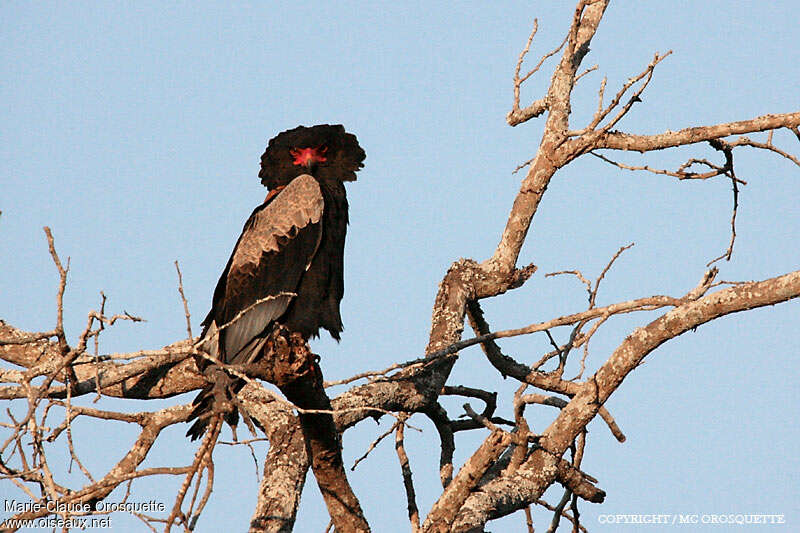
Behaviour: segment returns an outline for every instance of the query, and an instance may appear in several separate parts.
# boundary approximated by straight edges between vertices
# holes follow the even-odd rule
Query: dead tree
[[[607,94],[606,80],[599,84],[596,113],[582,122],[571,114],[571,100],[576,84],[594,69],[582,66],[609,1],[580,0],[562,43],[529,68],[527,58],[537,31],[536,23],[517,61],[513,77],[513,104],[506,121],[513,127],[537,118],[544,121],[544,132],[524,176],[494,254],[483,260],[459,259],[443,275],[433,307],[429,341],[423,356],[334,383],[353,385],[319,409],[302,408],[263,387],[255,377],[269,375],[274,369],[227,368],[249,381],[237,398],[270,441],[250,531],[292,531],[306,474],[313,461],[304,440],[303,421],[320,414],[329,417],[340,434],[368,418],[393,417],[395,422],[383,437],[393,434],[406,492],[410,526],[413,531],[482,531],[488,521],[522,510],[530,518],[530,507],[537,504],[553,511],[553,525],[563,518],[581,530],[577,500],[600,503],[606,495],[591,475],[581,470],[587,424],[599,415],[619,442],[626,438],[604,405],[628,374],[662,344],[719,317],[800,297],[800,270],[762,280],[736,283],[718,281],[714,262],[733,256],[739,190],[744,181],[735,174],[734,155],[741,149],[767,150],[800,166],[798,158],[779,146],[774,138],[787,132],[800,141],[800,112],[774,114],[647,135],[618,130],[622,118],[633,112],[660,65],[671,53],[656,53],[644,69]],[[184,466],[141,466],[166,427],[186,421],[192,407],[180,404],[154,411],[127,412],[73,404],[76,397],[139,399],[167,398],[201,388],[206,383],[195,362],[197,354],[186,307],[188,338],[160,349],[101,355],[96,348],[101,332],[118,320],[139,320],[130,314],[108,316],[103,305],[89,313],[86,328],[71,345],[63,326],[63,298],[69,269],[59,258],[50,229],[45,228],[50,253],[60,276],[54,329],[29,333],[0,321],[0,357],[8,363],[1,374],[0,399],[28,406],[21,417],[8,410],[0,443],[0,474],[7,494],[13,485],[30,503],[16,510],[3,527],[17,530],[20,520],[54,516],[66,521],[110,513],[101,504],[115,488],[135,491],[135,480],[147,476],[183,476],[173,504],[162,509],[121,508],[152,528],[191,530],[212,494],[214,474],[213,450],[218,444],[221,423],[215,423]],[[684,180],[729,179],[733,192],[730,241],[725,252],[697,274],[698,283],[677,296],[652,295],[600,306],[596,297],[603,278],[626,247],[621,248],[593,281],[577,270],[551,273],[574,276],[587,286],[588,306],[571,314],[511,330],[492,330],[480,302],[521,287],[536,271],[535,265],[518,266],[520,251],[548,186],[559,170],[586,155],[631,171],[651,172]],[[426,416],[435,425],[440,441],[441,495],[431,509],[418,509],[412,476],[412,460],[404,449],[404,431],[411,414]],[[98,476],[86,469],[73,448],[73,439],[88,438],[72,428],[78,417],[114,421],[138,426],[139,435],[110,471]],[[461,350],[478,344],[497,372],[520,383],[514,397],[498,398],[496,393],[447,383]],[[587,366],[586,354],[593,335],[614,316],[656,310],[660,316],[633,331],[595,368]],[[530,364],[502,352],[497,339],[552,331],[568,327],[568,340],[562,344],[552,338],[552,349]],[[648,152],[688,146],[700,149],[710,145],[714,158],[693,157],[675,169],[621,163],[613,155],[620,151]],[[334,483],[325,498],[338,531],[364,530],[368,526],[350,504],[351,496],[338,491]],[[72,460],[85,477],[81,482],[58,479],[43,443],[65,442]],[[521,88],[552,58],[558,58],[545,94],[523,106]],[[459,468],[454,465],[455,434],[462,431],[488,431],[488,435]],[[463,419],[445,409],[440,401],[442,394],[483,401],[480,414],[465,402]],[[538,433],[531,430],[525,412],[534,406],[556,410],[550,425]],[[561,502],[554,506],[542,500],[544,491],[556,482],[566,488]],[[578,377],[565,377],[565,366],[583,350]],[[513,406],[514,420],[506,420],[494,414],[499,401]],[[465,320],[476,334],[464,339]],[[765,131],[763,139],[747,137]]]

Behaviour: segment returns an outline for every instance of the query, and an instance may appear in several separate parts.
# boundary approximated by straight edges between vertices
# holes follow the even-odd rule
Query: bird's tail
[[[205,373],[214,372],[214,376],[206,376],[211,379],[212,383],[202,390],[193,401],[194,408],[188,421],[196,420],[185,435],[193,441],[203,436],[211,420],[216,416],[222,416],[225,422],[231,426],[234,430],[239,420],[239,404],[236,395],[245,384],[244,380],[233,378],[217,367],[209,367]]]
[[[249,430],[255,435],[255,426],[261,427],[257,421],[251,419],[239,402],[237,394],[246,384],[245,380],[232,376],[215,364],[210,364],[206,359],[197,363],[210,384],[201,391],[193,402],[194,407],[189,420],[196,420],[185,435],[193,440],[200,438],[205,432],[211,420],[216,416],[222,416],[225,422],[231,426],[235,440],[240,411]],[[198,347],[215,359],[226,359],[220,356],[219,333],[215,321],[212,320],[203,333]],[[232,363],[246,364],[252,362],[267,342],[267,336],[257,336],[240,349],[231,359]]]

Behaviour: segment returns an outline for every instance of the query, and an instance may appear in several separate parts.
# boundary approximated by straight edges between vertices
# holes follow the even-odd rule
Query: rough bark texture
[[[289,407],[277,401],[265,393],[263,389],[252,384],[245,387],[240,394],[245,408],[264,429],[270,444],[263,468],[263,477],[259,486],[259,495],[255,511],[250,524],[250,533],[285,533],[293,530],[298,507],[310,464],[300,422]]]

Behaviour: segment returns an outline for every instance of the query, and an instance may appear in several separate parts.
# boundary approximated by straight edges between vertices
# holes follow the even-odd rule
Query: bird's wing
[[[301,279],[314,257],[321,239],[324,202],[318,183],[311,175],[300,175],[291,182],[272,199],[256,209],[245,224],[243,231],[215,291],[212,309],[204,323],[207,327],[204,336],[208,339],[207,348],[226,363],[239,364],[251,362],[263,343],[259,335],[271,323],[285,312],[293,297]],[[215,334],[219,334],[219,341],[209,338]],[[218,353],[217,346],[225,349],[222,354]]]

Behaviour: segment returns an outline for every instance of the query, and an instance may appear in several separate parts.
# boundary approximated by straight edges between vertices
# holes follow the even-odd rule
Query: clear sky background
[[[173,260],[179,259],[196,332],[208,308],[212,291],[245,219],[265,195],[257,177],[259,159],[269,137],[300,124],[343,123],[367,152],[366,167],[348,187],[351,220],[346,253],[345,331],[339,345],[326,337],[313,343],[327,379],[338,379],[423,354],[437,284],[452,261],[462,256],[482,260],[492,255],[522,177],[511,170],[535,154],[542,121],[511,128],[503,120],[511,105],[513,68],[536,16],[541,26],[530,57],[534,60],[560,43],[571,19],[574,2],[307,2],[301,3],[3,2],[0,11],[0,318],[29,331],[53,328],[57,278],[41,226],[51,226],[61,258],[72,258],[64,321],[73,342],[105,291],[109,313],[125,311],[147,318],[144,324],[121,324],[104,333],[102,353],[157,348],[186,337]],[[607,403],[629,441],[619,445],[601,422],[592,422],[584,467],[608,494],[605,505],[581,504],[582,518],[591,531],[619,531],[597,522],[604,513],[783,513],[789,524],[769,530],[799,531],[798,481],[798,302],[723,318],[658,348]],[[707,263],[727,247],[732,199],[729,180],[678,183],[673,178],[617,170],[588,155],[556,174],[535,219],[519,264],[536,263],[540,271],[522,288],[483,304],[493,329],[516,327],[585,309],[585,291],[574,278],[544,278],[546,272],[577,268],[593,279],[620,246],[635,242],[606,277],[597,305],[655,294],[682,295],[699,281]],[[583,64],[600,68],[579,82],[571,125],[578,129],[591,119],[601,78],[608,75],[608,96],[647,65],[656,51],[675,50],[657,69],[651,86],[619,128],[634,133],[652,133],[800,109],[796,1],[756,2],[613,2]],[[800,267],[798,199],[800,169],[782,158],[743,149],[736,152],[737,175],[749,183],[741,190],[734,260],[718,264],[724,280],[765,279]],[[217,446],[215,491],[196,531],[245,530],[254,509],[257,470],[246,447]],[[384,442],[349,476],[375,532],[409,530],[400,472],[391,442]],[[410,421],[424,432],[406,431],[420,509],[425,514],[439,494],[437,433],[426,419],[416,415]],[[108,470],[131,444],[136,428],[77,423],[77,452],[97,475]],[[464,351],[449,382],[501,391],[498,415],[510,417],[513,383],[501,380],[476,348]],[[632,329],[657,317],[659,312],[614,319],[593,340],[588,364],[595,369]],[[164,435],[146,466],[189,464],[196,448],[178,427]],[[322,531],[329,521],[313,477],[308,477],[296,531]],[[392,421],[386,417],[379,426],[368,420],[344,435],[345,461],[349,466]],[[675,166],[692,156],[720,159],[707,145],[657,154],[617,156],[628,163]],[[169,507],[182,478],[135,482],[133,501],[160,500]],[[534,362],[549,346],[545,335],[505,340],[500,346],[520,361]],[[553,70],[550,62],[523,90],[523,104],[541,96]],[[462,463],[486,433],[458,436],[456,460]],[[188,395],[160,402],[107,402],[142,411],[192,400]],[[524,531],[521,513],[488,525],[491,531]],[[529,409],[533,430],[545,428],[555,413],[544,407]],[[0,499],[24,497],[12,484],[0,481]],[[779,132],[773,141],[798,153],[794,136]],[[114,514],[116,528],[138,528],[136,520]],[[537,528],[546,529],[550,513],[535,513]],[[444,400],[455,417],[463,400]],[[562,489],[556,486],[545,497],[557,503]],[[570,332],[553,331],[562,343]]]

